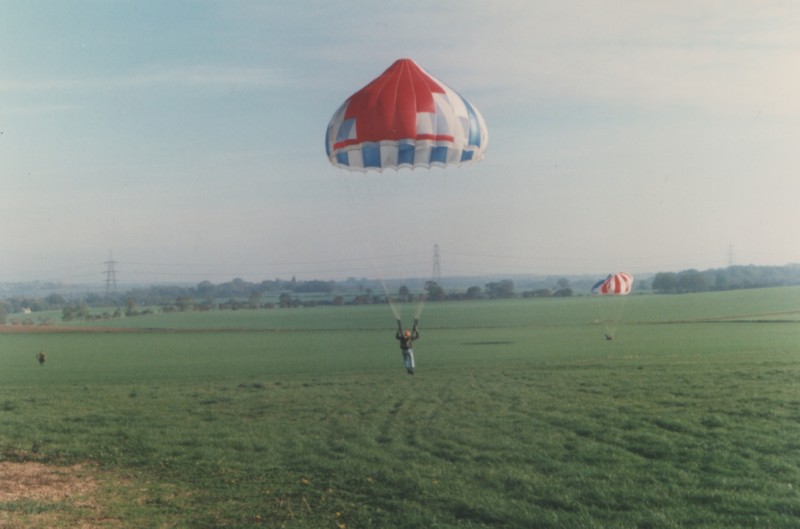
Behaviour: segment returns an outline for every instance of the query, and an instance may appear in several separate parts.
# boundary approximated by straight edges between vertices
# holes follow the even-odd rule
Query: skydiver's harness
[[[415,318],[411,334],[410,336],[405,336],[402,329],[402,325],[400,319],[397,320],[398,326],[398,330],[396,334],[396,339],[400,341],[400,346],[402,350],[408,350],[412,348],[412,341],[419,338],[418,325],[419,320]]]

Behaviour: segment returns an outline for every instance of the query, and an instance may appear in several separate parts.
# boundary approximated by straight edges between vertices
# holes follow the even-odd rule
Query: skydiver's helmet
[[[405,330],[404,332],[404,336],[408,338],[409,337],[411,336],[411,332],[409,330]]]

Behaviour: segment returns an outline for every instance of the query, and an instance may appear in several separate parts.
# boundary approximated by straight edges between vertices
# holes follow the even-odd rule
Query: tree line
[[[6,323],[8,314],[23,313],[22,319],[14,318],[11,322],[28,325],[54,323],[41,321],[35,314],[43,311],[62,310],[61,321],[90,321],[147,315],[153,312],[152,306],[166,312],[257,309],[262,308],[291,308],[324,305],[356,305],[388,303],[391,296],[392,301],[409,302],[424,299],[436,302],[450,300],[502,299],[515,297],[514,282],[510,280],[490,282],[483,287],[473,286],[461,292],[447,292],[436,281],[427,281],[422,290],[413,291],[405,284],[387,295],[380,286],[380,282],[351,278],[341,282],[316,280],[306,281],[276,279],[255,283],[237,279],[217,285],[204,281],[194,286],[157,285],[134,288],[122,293],[89,293],[68,298],[58,293],[53,293],[41,298],[14,296],[0,302],[0,324]]]
[[[650,281],[640,281],[635,290],[640,292],[650,290],[659,294],[675,294],[787,286],[800,284],[800,264],[790,264],[781,266],[734,265],[724,268],[701,270],[689,269],[678,272],[657,272]],[[439,301],[449,299],[500,299],[517,297],[512,280],[502,280],[500,281],[487,283],[484,289],[474,286],[467,289],[466,294],[447,294],[434,283],[431,289],[426,285],[429,300]],[[520,297],[567,297],[575,295],[568,278],[557,279],[554,288],[539,288],[521,292]]]
[[[151,306],[166,311],[212,310],[234,310],[264,308],[291,308],[303,306],[326,305],[378,304],[389,302],[379,281],[352,278],[342,281],[298,280],[294,277],[288,281],[280,279],[250,282],[237,278],[219,285],[206,281],[193,286],[157,285],[134,288],[124,292],[90,293],[68,297],[55,293],[42,297],[13,296],[0,302],[0,324],[6,323],[9,314],[24,313],[23,319],[13,321],[26,324],[41,323],[31,314],[42,311],[61,310],[63,321],[97,319],[96,309],[105,309],[101,316],[105,318],[146,315],[152,312]],[[639,281],[635,290],[640,292],[650,290],[658,294],[677,294],[710,291],[800,285],[800,263],[782,266],[738,266],[700,271],[693,269],[676,272],[658,272],[650,280]],[[567,297],[575,295],[569,278],[560,278],[550,287],[539,287],[518,292],[513,280],[505,279],[472,286],[458,291],[447,291],[436,281],[427,281],[422,291],[413,292],[404,284],[389,294],[393,301],[406,302],[424,298],[432,302],[462,300],[556,297]]]
[[[664,294],[686,293],[786,286],[800,284],[800,263],[783,266],[731,266],[724,268],[701,271],[690,269],[679,272],[659,272],[652,278],[651,287],[655,293]]]

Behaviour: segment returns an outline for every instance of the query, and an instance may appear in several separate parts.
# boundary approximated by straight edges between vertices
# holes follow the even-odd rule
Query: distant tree
[[[203,298],[211,298],[215,297],[216,293],[216,288],[213,284],[208,281],[203,281],[197,285],[195,290],[198,297]]]
[[[221,310],[228,310],[226,309],[235,310],[239,310],[244,307],[244,303],[240,300],[236,298],[231,298],[224,302],[218,305]]]
[[[106,299],[104,294],[93,292],[85,294],[83,301],[90,306],[98,306],[104,303],[105,299]]]
[[[714,277],[714,283],[713,290],[727,290],[730,288],[730,284],[729,277],[726,270],[716,270]]]
[[[514,297],[514,284],[512,280],[502,280],[498,282],[493,282],[486,284],[486,291],[489,297],[493,299],[501,298],[501,299]]]
[[[482,298],[482,291],[481,287],[477,286],[472,286],[467,289],[466,294],[466,298],[470,300],[476,300]]]
[[[8,311],[6,306],[5,303],[0,303],[0,325],[5,325],[7,321],[7,317]]]
[[[137,304],[135,299],[131,297],[129,297],[126,301],[126,308],[125,315],[128,316],[132,316],[136,315],[136,308]]]
[[[707,290],[707,284],[704,276],[698,270],[693,269],[680,272],[677,276],[677,288],[679,292],[688,293],[700,292]]]
[[[46,299],[47,306],[51,309],[57,309],[61,308],[67,304],[67,303],[64,297],[57,293],[51,293]]]
[[[371,295],[361,294],[360,294],[354,298],[352,303],[358,305],[367,305],[372,304],[373,299]]]
[[[80,320],[85,320],[90,314],[89,305],[84,301],[80,301],[76,309],[75,313],[75,317]]]
[[[218,303],[215,302],[213,298],[208,297],[198,304],[198,308],[204,311],[217,310],[219,307]]]
[[[410,291],[408,287],[404,285],[400,287],[399,288],[398,293],[398,297],[399,301],[404,302],[409,301],[410,297]]]
[[[677,274],[670,272],[659,272],[654,276],[652,283],[652,288],[655,292],[664,294],[677,292]]]
[[[277,280],[263,280],[258,286],[259,291],[264,292],[268,292],[280,290],[280,287]]]
[[[261,301],[262,295],[259,291],[255,290],[251,292],[248,301],[248,308],[255,309],[259,308]]]
[[[566,289],[570,287],[570,280],[567,278],[559,278],[556,284],[557,288],[557,290],[561,290]]]
[[[66,322],[70,322],[74,320],[75,316],[75,310],[72,306],[67,306],[62,309],[62,321]]]
[[[175,299],[175,304],[181,312],[189,311],[193,308],[194,304],[194,300],[190,297],[186,296],[180,296]]]
[[[281,308],[289,308],[293,306],[291,295],[286,292],[284,292],[279,295],[278,306]]]
[[[522,292],[522,296],[526,298],[537,297],[550,297],[554,295],[552,289],[548,288],[539,288],[541,289],[536,289],[529,291]]]
[[[425,284],[425,291],[426,289],[428,299],[432,301],[441,301],[446,298],[446,294],[443,288],[439,286],[437,282],[433,281],[427,281]]]
[[[555,291],[552,295],[555,297],[570,297],[573,295],[573,291],[571,288],[567,287],[565,288],[561,288]]]
[[[297,293],[331,293],[335,288],[335,282],[331,281],[312,280],[310,281],[298,282],[293,285],[292,290]]]

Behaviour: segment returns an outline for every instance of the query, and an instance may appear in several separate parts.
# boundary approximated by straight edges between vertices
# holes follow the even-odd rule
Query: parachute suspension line
[[[439,240],[448,241],[453,229],[452,215],[444,215],[443,221],[436,220],[436,225],[441,228],[434,234],[433,248],[433,260],[430,279],[423,283],[420,296],[415,308],[415,319],[419,320],[424,309],[429,296],[429,291],[425,288],[429,282],[434,283],[440,287],[441,276],[439,246]],[[438,197],[443,207],[449,195],[449,180],[446,168],[442,168],[443,174],[439,175],[437,174],[426,180],[427,184],[426,195],[433,197]],[[433,219],[437,218],[436,211],[431,211],[429,216]]]
[[[385,280],[386,275],[376,256],[376,242],[373,235],[370,230],[364,230],[363,236],[368,242],[367,244],[373,269],[377,275],[385,296],[396,321],[401,319],[398,309],[391,295]],[[371,187],[369,184],[369,179],[365,178],[365,183],[363,187],[366,191],[366,196],[358,196],[353,189],[350,179],[341,168],[337,168],[339,173],[342,174],[346,184],[348,195],[351,206],[354,210],[359,210],[364,207],[372,214],[375,203]]]
[[[422,314],[427,298],[427,293],[423,292],[420,297],[421,297],[420,301],[417,304],[416,309],[414,315],[415,320],[421,319]]]
[[[386,274],[378,259],[375,254],[377,245],[374,239],[370,239],[370,251],[373,263],[373,267],[377,274],[388,303],[396,321],[401,319],[398,309],[393,300],[385,280]],[[370,205],[377,204],[373,196],[372,189],[367,178],[366,188],[368,196],[368,201]]]
[[[381,270],[379,273],[379,279],[388,303],[392,312],[394,315],[396,320],[400,320],[401,318],[398,310],[393,300],[384,278],[384,274]],[[380,269],[374,259],[373,261],[374,265],[378,271]]]
[[[622,316],[624,312],[625,304],[627,303],[628,295],[623,296],[609,296],[608,298],[600,301],[605,301],[606,309],[603,319],[605,330],[608,337],[614,338],[617,331],[622,322]]]

